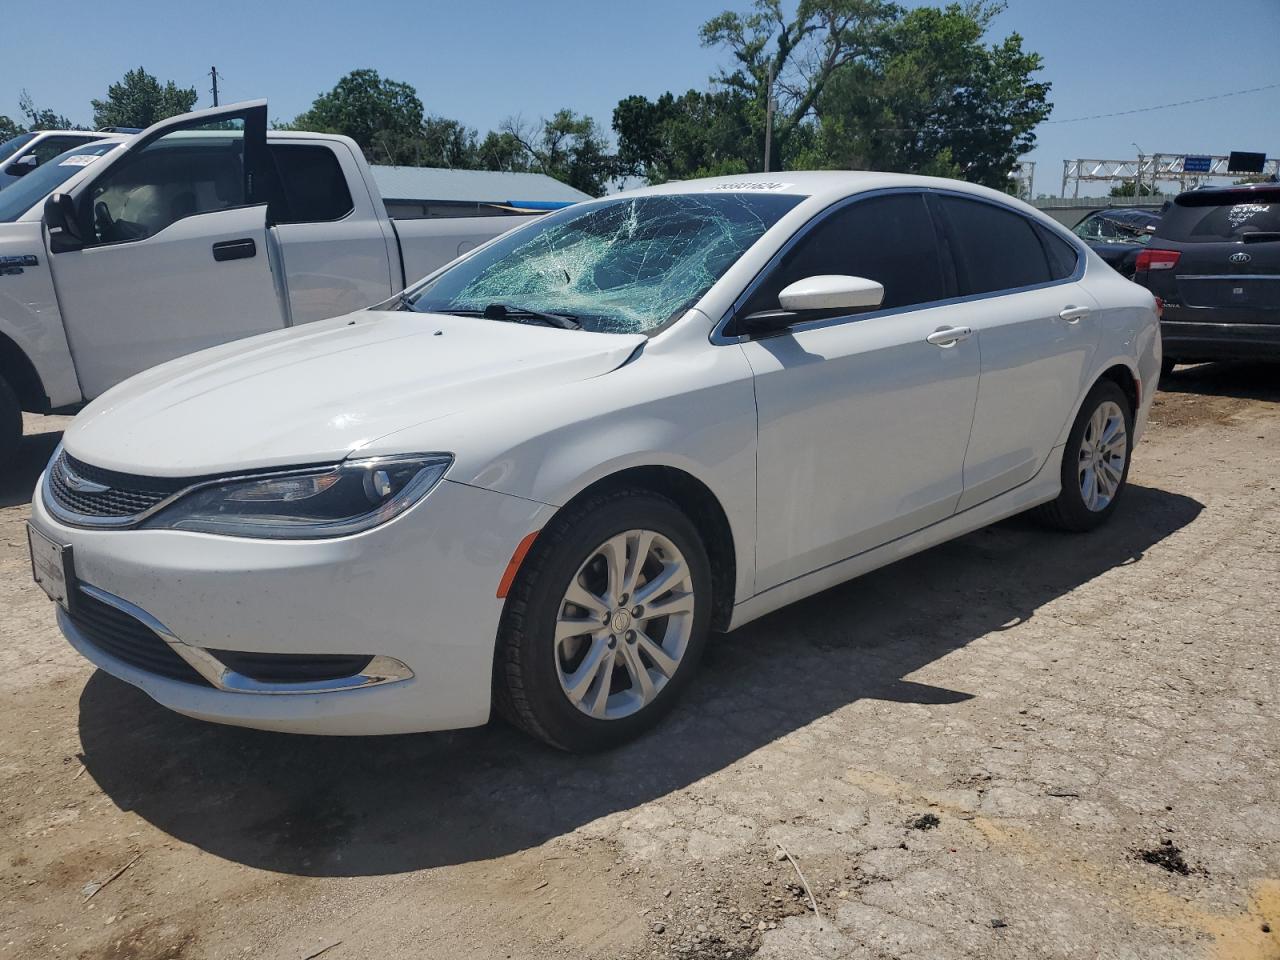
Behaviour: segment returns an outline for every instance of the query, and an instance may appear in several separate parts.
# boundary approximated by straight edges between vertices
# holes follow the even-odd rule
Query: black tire
[[[1109,379],[1099,381],[1088,394],[1072,427],[1064,450],[1061,471],[1062,490],[1056,499],[1037,508],[1038,517],[1048,524],[1059,529],[1075,532],[1082,532],[1094,529],[1107,521],[1116,508],[1127,485],[1127,478],[1132,457],[1133,411],[1128,397],[1118,384]],[[1127,447],[1119,483],[1109,502],[1100,510],[1089,509],[1081,489],[1078,471],[1083,440],[1091,418],[1101,405],[1108,402],[1116,403],[1123,415]]]
[[[572,752],[587,752],[610,748],[631,739],[653,726],[670,710],[694,674],[706,642],[711,613],[711,572],[707,553],[695,526],[672,500],[644,489],[625,488],[592,496],[560,513],[540,534],[521,567],[509,595],[499,629],[495,661],[494,700],[498,712],[517,727],[555,747]],[[689,568],[694,598],[691,632],[678,666],[653,699],[635,713],[615,719],[596,719],[575,706],[560,683],[554,628],[570,582],[595,550],[613,536],[635,529],[654,530],[678,548]]]
[[[23,428],[21,408],[17,396],[5,378],[0,374],[0,470],[5,465],[12,464],[16,455],[18,446],[21,440]]]

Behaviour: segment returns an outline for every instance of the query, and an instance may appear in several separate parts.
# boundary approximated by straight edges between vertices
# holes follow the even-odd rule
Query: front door
[[[284,315],[269,259],[265,202],[255,202],[255,171],[265,153],[265,105],[206,111],[156,124],[118,156],[106,158],[102,171],[73,191],[85,243],[80,249],[62,250],[49,257],[59,305],[83,395],[89,400],[126,378],[156,364],[201,349],[283,326]]]
[[[886,290],[882,308],[872,313],[803,323],[785,334],[743,342],[742,347],[754,372],[758,417],[757,490],[757,592],[865,551],[952,516],[962,489],[962,468],[974,410],[980,364],[976,341],[965,330],[965,305],[938,303],[951,295],[952,277],[941,259],[932,221],[921,194],[897,193],[856,200],[828,215],[785,253],[738,313],[778,308],[778,291],[795,280],[824,273],[860,276],[880,282]]]

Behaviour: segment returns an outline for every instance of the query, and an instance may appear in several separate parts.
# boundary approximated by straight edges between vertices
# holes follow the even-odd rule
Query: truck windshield
[[[566,208],[506,236],[415,289],[403,299],[411,309],[426,312],[480,312],[499,304],[573,317],[585,330],[618,333],[650,332],[694,304],[729,267],[776,222],[804,198],[798,195],[744,193],[662,194],[593,202]]]
[[[0,223],[13,222],[43,200],[66,180],[121,144],[115,141],[100,141],[69,150],[51,159],[0,192]]]
[[[34,133],[26,133],[11,138],[0,145],[0,162],[5,161],[23,146],[31,141],[37,135]]]

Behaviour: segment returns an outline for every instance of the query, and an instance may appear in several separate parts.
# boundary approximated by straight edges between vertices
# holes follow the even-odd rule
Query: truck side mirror
[[[44,223],[49,232],[51,252],[58,253],[81,249],[84,245],[84,239],[74,200],[69,194],[55,192],[46,199],[43,214]]]
[[[21,177],[34,170],[39,164],[39,159],[33,152],[17,159],[5,167],[4,173],[10,176]]]

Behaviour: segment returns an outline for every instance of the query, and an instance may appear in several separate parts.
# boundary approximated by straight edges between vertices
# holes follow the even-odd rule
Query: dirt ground
[[[23,526],[31,487],[65,420],[33,418],[18,477],[0,485],[0,957],[147,960],[223,958],[794,958],[1280,958],[1280,495],[1280,371],[1260,366],[1212,365],[1180,372],[1159,396],[1150,433],[1138,449],[1126,500],[1109,527],[1084,537],[1050,533],[1018,518],[882,570],[715,640],[688,699],[653,735],[611,754],[586,758],[556,754],[500,725],[457,733],[364,740],[305,739],[208,725],[176,716],[83,662],[58,636],[49,603],[30,581]]]

